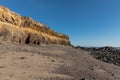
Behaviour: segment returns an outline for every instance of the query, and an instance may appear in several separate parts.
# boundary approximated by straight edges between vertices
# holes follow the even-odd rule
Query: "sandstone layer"
[[[52,30],[47,26],[41,23],[34,21],[32,18],[24,16],[20,16],[20,15],[14,12],[13,12],[7,8],[2,6],[0,6],[0,39],[6,41],[18,43],[25,44],[33,44],[37,45],[44,44],[57,44],[66,45],[70,45],[69,37],[63,34],[58,33],[53,30]]]

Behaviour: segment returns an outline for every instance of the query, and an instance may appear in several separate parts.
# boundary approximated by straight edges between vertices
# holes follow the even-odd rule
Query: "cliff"
[[[34,21],[32,18],[24,16],[21,16],[18,14],[9,10],[8,8],[1,6],[0,7],[0,39],[6,41],[14,42],[17,43],[26,44],[30,44],[39,45],[43,43],[44,44],[57,44],[66,45],[70,45],[69,37],[63,34],[58,33],[53,30],[52,30],[47,26],[41,23]]]

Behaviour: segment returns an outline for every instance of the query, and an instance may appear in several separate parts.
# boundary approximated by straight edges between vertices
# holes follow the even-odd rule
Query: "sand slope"
[[[100,61],[97,60],[91,57],[88,52],[77,50],[72,48],[72,47],[57,45],[50,45],[36,46],[22,45],[1,43],[0,46],[0,80],[120,80],[120,68],[117,66]]]

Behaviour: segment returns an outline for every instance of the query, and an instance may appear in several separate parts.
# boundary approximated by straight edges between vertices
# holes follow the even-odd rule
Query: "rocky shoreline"
[[[95,58],[102,61],[112,64],[119,66],[120,66],[120,50],[109,46],[98,48],[89,48],[77,46],[77,47],[74,48],[78,49],[90,52],[90,56],[91,55]]]

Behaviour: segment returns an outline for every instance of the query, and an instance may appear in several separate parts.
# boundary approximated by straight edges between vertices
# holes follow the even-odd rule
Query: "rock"
[[[82,80],[89,80],[85,78],[81,78],[83,79],[79,79]]]
[[[52,30],[47,26],[41,23],[34,21],[32,18],[24,16],[21,16],[18,14],[9,10],[8,8],[1,6],[0,7],[0,25],[1,29],[3,29],[4,31],[1,30],[0,33],[0,35],[1,39],[5,39],[6,42],[7,40],[13,42],[23,44],[29,44],[40,45],[41,43],[46,44],[56,44],[67,45],[71,45],[69,39],[69,37],[63,34],[58,33]]]
[[[90,54],[95,58],[102,61],[109,63],[114,64],[118,66],[120,66],[120,50],[114,49],[116,48],[106,46],[106,47],[99,48],[93,51],[92,50]]]
[[[77,46],[73,48],[78,49],[88,51],[95,51],[96,49],[97,48],[89,47],[83,47]]]
[[[97,50],[102,51],[115,51],[117,49],[110,47],[112,46],[107,46],[100,48]]]
[[[87,51],[89,51],[92,56],[97,59],[108,63],[114,64],[118,66],[120,66],[120,50],[118,50],[115,48],[108,46],[103,47],[99,48],[91,48],[79,47],[79,46],[74,48],[79,49],[81,49]]]

